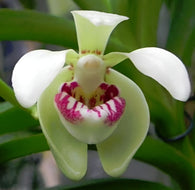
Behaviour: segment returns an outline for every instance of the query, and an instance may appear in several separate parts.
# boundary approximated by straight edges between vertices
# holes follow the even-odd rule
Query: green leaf
[[[10,141],[0,144],[0,163],[2,163],[9,160],[24,156],[31,154],[36,153],[43,151],[48,150],[48,146],[44,136],[42,135],[44,134],[36,134],[38,135],[33,135],[31,136],[22,138],[14,139]]]
[[[143,144],[137,152],[135,156],[135,159],[137,159],[155,166],[161,170],[165,172],[175,179],[181,187],[181,188],[190,190],[194,190],[195,188],[195,165],[194,158],[190,158],[185,156],[179,151],[175,149],[169,145],[162,142],[148,137],[144,142]]]
[[[0,103],[0,124],[1,122],[0,129],[0,135],[8,133],[20,131],[25,130],[32,130],[36,128],[34,127],[39,125],[39,124],[38,120],[35,120],[30,114],[23,110],[19,108],[13,106],[9,103],[7,102],[3,102],[5,103]]]
[[[115,13],[129,17],[129,20],[123,23],[122,23],[114,30],[112,35],[117,38],[118,41],[126,47],[125,50],[119,49],[120,48],[114,50],[117,51],[127,51],[129,52],[135,49],[139,48],[139,45],[134,32],[133,23],[136,23],[136,20],[133,20],[132,17],[133,12],[132,11],[132,6],[129,6],[130,1],[128,0],[119,1],[113,0],[112,3],[112,8],[114,13]]]
[[[65,186],[59,186],[51,188],[48,188],[48,190],[72,190],[70,189],[79,190],[92,190],[90,189],[97,190],[116,190],[120,189],[125,190],[147,190],[145,189],[154,190],[170,190],[172,189],[161,184],[152,182],[139,180],[131,179],[113,179],[107,178],[109,179],[100,179],[90,180],[71,185]]]
[[[136,159],[140,160],[155,166],[162,170],[168,174],[172,177],[177,180],[177,181],[184,189],[193,190],[195,186],[195,164],[190,162],[189,160],[178,151],[170,146],[158,140],[155,140],[149,137],[147,137],[144,143],[138,151],[135,156]],[[43,151],[48,150],[48,146],[44,137],[43,134],[39,134],[33,136],[17,139],[0,145],[0,163],[19,157]]]
[[[193,65],[192,60],[193,53],[195,50],[194,40],[195,38],[195,29],[193,29],[193,30],[189,37],[186,41],[186,44],[183,52],[182,59],[185,65],[190,66],[192,66]]]
[[[14,106],[8,102],[1,102],[0,105],[0,114],[12,108]]]
[[[81,9],[88,10],[94,10],[106,12],[110,12],[111,10],[111,1],[109,0],[102,0],[94,1],[78,0],[74,0],[74,1]]]
[[[5,100],[9,101],[10,103],[14,105],[19,106],[19,104],[16,99],[13,91],[4,81],[0,79],[0,97],[1,97]],[[0,32],[1,34],[1,29]]]
[[[194,111],[192,118],[192,119],[191,123],[192,121],[191,125],[193,125],[193,129],[190,134],[190,139],[193,146],[195,152],[195,113]],[[192,105],[193,107],[193,102]]]
[[[6,9],[0,9],[0,24],[1,28],[0,33],[0,40],[31,40],[60,45],[73,48],[77,48],[76,37],[75,30],[73,22],[67,19],[54,16],[34,11],[24,10],[26,11],[18,11]]]
[[[141,147],[139,148],[134,157],[136,159],[144,162],[154,166],[163,171],[172,177],[183,189],[194,190],[195,188],[195,161],[194,163],[195,158],[188,157],[186,156],[176,149],[165,143],[159,140],[151,138],[152,137],[147,137]],[[95,146],[91,145],[89,147],[90,150],[96,150]]]
[[[189,58],[188,58],[186,63],[184,64],[190,65],[191,63],[191,58],[194,48],[194,43],[195,29],[195,25],[194,18],[195,20],[194,4],[194,0],[173,0],[175,1],[170,1],[172,8],[172,19],[169,33],[166,48],[174,53],[181,58],[184,56],[186,60],[186,54],[187,54]]]
[[[21,4],[22,4],[24,8],[33,9],[36,7],[36,1],[34,0],[19,0]]]
[[[114,0],[112,4],[113,6],[113,11],[119,14],[121,14],[129,17],[130,19],[128,23],[123,29],[119,30],[118,35],[119,39],[120,39],[127,45],[132,46],[132,42],[134,44],[135,48],[133,46],[133,49],[137,49],[136,44],[137,43],[139,48],[140,47],[151,46],[156,46],[157,32],[158,22],[158,18],[160,10],[162,4],[162,0],[151,0],[149,3],[148,0],[130,0],[132,1],[126,0],[120,1]],[[122,35],[120,34],[125,32],[126,30],[126,34]]]
[[[55,1],[51,0],[47,0],[47,4],[49,11],[52,15],[61,16],[65,16],[71,12],[69,11],[76,9],[74,8],[78,8],[77,7],[73,1],[71,0],[61,0]]]

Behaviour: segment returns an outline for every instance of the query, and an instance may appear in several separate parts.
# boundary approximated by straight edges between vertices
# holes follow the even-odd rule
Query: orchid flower
[[[37,105],[38,114],[42,130],[59,167],[68,178],[78,180],[82,178],[85,174],[87,169],[87,144],[96,144],[97,149],[103,168],[108,175],[116,177],[121,175],[126,169],[131,159],[146,137],[150,121],[148,105],[142,92],[138,86],[131,80],[125,76],[111,68],[128,57],[139,71],[155,80],[168,90],[173,97],[178,100],[183,101],[188,99],[190,92],[190,84],[187,72],[183,64],[176,56],[169,52],[160,48],[150,47],[138,49],[129,53],[114,52],[104,55],[104,51],[109,37],[114,28],[121,22],[128,19],[127,17],[118,15],[94,11],[73,11],[72,13],[75,21],[79,48],[79,54],[72,49],[60,51],[36,50],[30,52],[24,55],[17,63],[13,71],[12,80],[13,88],[17,99],[22,106],[26,108]]]

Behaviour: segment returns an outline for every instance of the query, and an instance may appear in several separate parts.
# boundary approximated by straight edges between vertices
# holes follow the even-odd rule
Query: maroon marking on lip
[[[55,96],[55,103],[58,109],[64,118],[68,121],[74,124],[76,124],[84,119],[82,115],[82,111],[84,108],[86,113],[86,107],[87,105],[87,113],[95,112],[100,119],[103,115],[101,114],[104,113],[104,117],[106,114],[106,118],[104,122],[107,126],[111,126],[118,121],[121,117],[124,111],[125,107],[125,100],[122,98],[117,95],[119,95],[119,91],[117,87],[116,86],[103,83],[99,86],[99,90],[95,91],[92,97],[91,97],[87,100],[88,104],[86,105],[85,102],[86,97],[83,97],[82,94],[74,94],[76,93],[80,93],[80,91],[76,91],[78,86],[79,89],[80,87],[78,83],[74,81],[75,82],[68,83],[64,83],[61,88],[60,92]],[[95,93],[99,92],[103,93],[99,95],[95,94]],[[104,109],[104,112],[100,111]],[[98,106],[96,103],[99,102]],[[76,97],[79,98],[79,99],[74,98]],[[72,101],[71,103],[69,102]]]
[[[93,111],[96,112],[99,118],[102,116],[101,113],[97,108],[97,105],[94,109],[93,107]]]
[[[70,109],[68,109],[68,105],[70,101],[70,98],[71,96],[64,92],[60,92],[62,93],[56,94],[55,98],[55,102],[58,109],[65,119],[74,124],[77,124],[79,120],[80,122],[82,119],[82,115],[81,117],[80,111],[76,111],[77,105],[78,105],[78,101],[75,100],[73,107]]]
[[[111,99],[115,102],[114,103],[116,111],[112,110],[110,105],[108,104],[110,103],[105,103],[108,109],[110,114],[108,116],[105,122],[107,125],[111,126],[120,119],[120,118],[124,111],[125,107],[125,100],[123,98],[119,98],[120,102],[115,98]]]

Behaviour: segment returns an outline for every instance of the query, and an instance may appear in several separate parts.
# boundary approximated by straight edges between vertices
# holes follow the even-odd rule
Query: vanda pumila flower
[[[27,108],[32,106],[37,103],[39,118],[43,132],[46,138],[57,163],[61,169],[69,178],[77,180],[81,179],[85,175],[87,168],[87,144],[96,144],[99,156],[106,173],[112,176],[119,176],[124,172],[134,154],[142,143],[147,133],[149,124],[149,112],[147,104],[143,94],[139,87],[133,81],[111,68],[123,60],[129,58],[140,72],[154,79],[167,89],[174,98],[184,102],[190,95],[190,84],[187,72],[183,64],[176,56],[169,52],[159,48],[151,47],[139,49],[129,53],[114,52],[104,55],[104,52],[107,41],[113,29],[121,22],[128,19],[128,17],[94,11],[72,11],[75,20],[79,47],[79,54],[72,50],[57,51],[39,50],[32,51],[26,54],[19,60],[14,69],[12,79],[13,86],[16,97],[22,106]]]

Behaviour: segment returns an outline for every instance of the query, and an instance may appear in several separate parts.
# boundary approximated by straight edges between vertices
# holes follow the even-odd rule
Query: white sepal
[[[56,76],[64,65],[65,63],[66,54],[71,50],[57,51],[53,52],[48,50],[36,50],[30,52],[26,54],[17,62],[13,71],[12,80],[12,85],[17,99],[22,106],[27,108],[32,106],[35,104],[42,93],[46,88],[52,81]]]
[[[163,49],[151,47],[147,47],[149,48],[144,48],[136,50],[128,54],[126,54],[132,61],[137,69],[144,74],[153,78],[154,79],[167,89],[174,98],[179,100],[182,101],[186,101],[189,97],[191,90],[190,83],[187,71],[184,65],[179,58],[178,58],[173,54]]]
[[[105,62],[107,67],[111,67],[117,64],[125,59],[125,58],[129,58],[133,63],[138,70],[144,74],[152,78],[158,82],[169,91],[170,94],[176,99],[181,101],[185,101],[189,98],[191,90],[190,82],[188,74],[186,69],[184,65],[181,61],[180,59],[170,52],[160,48],[152,47],[146,47],[148,48],[143,48],[135,50],[129,53],[117,52],[113,52],[106,55],[104,57]]]

